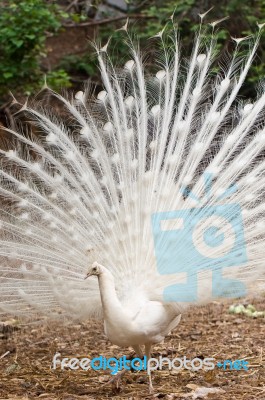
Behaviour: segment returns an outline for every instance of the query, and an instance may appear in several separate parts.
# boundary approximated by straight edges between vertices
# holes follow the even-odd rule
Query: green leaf
[[[25,37],[29,39],[35,39],[36,37],[36,35],[34,34],[27,34]]]
[[[22,46],[24,42],[23,40],[13,39],[12,38],[12,43],[18,48]]]
[[[13,73],[11,72],[5,72],[4,74],[3,72],[3,77],[6,79],[8,79],[12,77],[13,77]]]

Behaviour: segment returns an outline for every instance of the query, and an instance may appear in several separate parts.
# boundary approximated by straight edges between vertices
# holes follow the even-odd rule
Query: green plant
[[[3,4],[0,14],[0,94],[4,95],[9,90],[16,90],[16,92],[27,93],[31,92],[38,83],[42,74],[39,63],[39,57],[45,55],[45,41],[48,31],[51,32],[57,31],[61,25],[60,20],[62,16],[56,5],[43,0],[11,0]]]
[[[70,77],[66,71],[62,69],[56,69],[58,70],[54,70],[47,73],[46,78],[47,83],[49,87],[53,88],[55,91],[59,91],[63,88],[67,88],[71,87]]]
[[[73,75],[77,74],[83,76],[83,75],[88,76],[95,76],[98,72],[98,67],[97,67],[95,54],[91,54],[91,50],[86,53],[82,55],[68,55],[64,57],[61,61],[59,65],[60,68],[70,74]]]

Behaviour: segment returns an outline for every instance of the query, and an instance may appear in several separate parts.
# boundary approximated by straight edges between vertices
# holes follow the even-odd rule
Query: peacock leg
[[[145,353],[147,357],[147,362],[151,357],[151,349],[152,345],[150,344],[145,344]],[[151,375],[151,370],[148,375],[149,383],[149,393],[152,394],[154,393],[154,389],[153,387]]]

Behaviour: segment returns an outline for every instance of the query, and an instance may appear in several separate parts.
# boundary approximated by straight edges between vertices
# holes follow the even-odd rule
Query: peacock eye
[[[96,267],[95,267],[91,270],[94,272],[96,272]]]

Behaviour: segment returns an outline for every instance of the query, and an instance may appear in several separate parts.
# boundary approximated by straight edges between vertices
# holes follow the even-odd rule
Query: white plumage
[[[151,347],[152,344],[161,342],[168,333],[178,325],[180,317],[177,313],[177,309],[174,304],[164,304],[160,301],[150,300],[148,297],[144,298],[132,298],[125,304],[121,304],[116,293],[114,279],[109,270],[103,266],[94,262],[86,277],[93,275],[98,276],[104,320],[104,326],[105,332],[108,337],[114,344],[125,347],[130,346],[134,347],[139,355],[142,355],[139,346],[144,344]]]
[[[127,32],[127,23],[124,28],[128,46],[128,60],[121,71],[114,68],[108,54],[109,43],[97,51],[104,89],[88,101],[86,93],[78,92],[71,101],[55,93],[51,92],[60,102],[65,114],[63,119],[44,109],[33,109],[26,105],[21,109],[32,122],[25,132],[18,123],[16,129],[6,129],[12,139],[12,145],[0,150],[1,160],[1,219],[0,242],[1,272],[0,308],[5,312],[32,317],[34,310],[56,317],[67,315],[77,318],[86,318],[100,314],[102,307],[97,279],[83,279],[88,267],[95,261],[103,265],[104,273],[100,288],[103,302],[106,333],[115,344],[136,346],[147,343],[147,336],[153,344],[162,339],[179,321],[178,315],[191,305],[207,303],[215,297],[242,295],[242,282],[248,288],[247,293],[256,292],[265,275],[264,216],[265,162],[264,158],[265,140],[264,114],[265,100],[264,84],[260,85],[260,92],[256,101],[250,102],[238,97],[256,52],[262,29],[260,25],[255,39],[246,39],[250,48],[244,57],[241,53],[242,39],[235,40],[235,48],[230,63],[214,74],[211,69],[215,54],[215,35],[205,40],[203,27],[195,40],[189,61],[182,59],[177,32],[173,29],[170,35],[161,30],[156,39],[162,49],[157,62],[157,71],[152,77],[146,73],[142,58]],[[244,229],[244,246],[239,244],[233,259],[247,251],[247,262],[226,270],[218,260],[218,247],[204,246],[203,222],[200,229],[194,233],[193,218],[207,221],[206,210],[217,205],[237,204],[241,207]],[[176,265],[186,256],[185,243],[191,237],[206,259],[205,265],[192,256],[172,273],[158,265],[155,241],[168,261],[166,237],[156,239],[153,222],[156,214],[175,210],[189,221],[188,228],[176,244],[174,254]],[[222,218],[214,222],[224,237],[223,251],[229,250],[233,239],[232,227],[239,229],[234,223],[234,209],[229,207],[223,217],[232,223],[226,225]],[[194,301],[172,301],[172,292],[165,292],[165,288],[185,284],[188,276],[191,280],[184,290],[187,298],[197,289],[199,294]],[[231,277],[222,288],[223,273]],[[194,209],[195,214],[186,215],[188,209]]]

